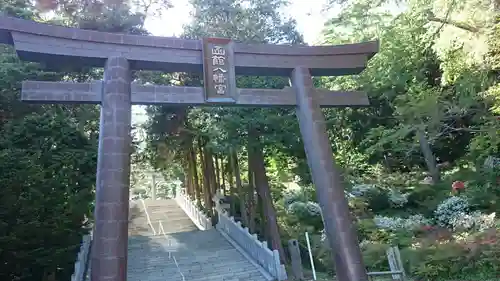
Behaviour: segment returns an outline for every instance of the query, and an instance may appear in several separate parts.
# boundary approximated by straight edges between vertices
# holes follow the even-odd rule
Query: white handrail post
[[[145,202],[142,198],[141,201],[141,202],[143,206],[145,214],[146,214],[146,216],[148,223],[152,230],[154,236],[156,235],[156,231],[150,219]]]
[[[276,277],[278,277],[278,280],[282,279],[283,275],[282,277],[281,268],[281,264],[278,250],[274,250],[272,251],[273,255],[273,259],[274,265],[276,272]]]
[[[175,201],[194,223],[199,229],[204,230],[208,230],[212,228],[212,226],[209,222],[210,220],[203,211],[199,209],[196,205],[196,203],[191,200],[185,193],[181,188],[180,190],[176,195]]]
[[[249,232],[248,228],[242,226],[241,222],[236,222],[233,216],[231,216],[226,210],[228,204],[224,203],[223,196],[218,192],[211,198],[215,204],[215,207],[217,211],[218,221],[216,228],[229,242],[239,249],[252,260],[262,267],[267,274],[275,280],[282,281],[287,280],[287,275],[285,267],[281,264],[278,250],[271,250],[266,246],[267,242],[261,242],[256,235]]]
[[[311,248],[310,243],[308,232],[305,232],[306,241],[308,249],[308,251],[310,259],[311,267],[313,274],[313,280],[317,280],[315,268],[314,263],[312,252]]]

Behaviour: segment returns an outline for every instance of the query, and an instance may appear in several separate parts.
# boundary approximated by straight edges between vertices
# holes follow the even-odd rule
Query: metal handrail
[[[182,278],[182,281],[185,281],[185,277],[181,270],[175,257],[172,253],[173,252],[169,251],[169,258],[171,258],[174,260],[174,264],[175,264],[178,270],[178,271]],[[168,238],[166,234],[163,226],[162,221],[159,221],[159,228],[160,234],[162,234],[167,240],[167,244],[168,242],[170,247],[171,246],[171,242],[169,238]]]
[[[142,204],[146,215],[149,226],[150,226],[154,236],[162,234],[167,240],[169,244],[171,242],[168,238],[165,232],[162,221],[159,221],[158,232],[155,229],[151,221],[147,208],[143,199],[141,199]],[[182,281],[185,281],[185,277],[180,268],[175,257],[172,253],[173,252],[169,251],[169,258],[173,258],[175,264],[178,270],[178,271],[182,278]]]
[[[166,235],[162,222],[163,221],[159,221],[159,229],[160,233],[158,234],[161,234]]]
[[[156,235],[156,230],[154,228],[150,219],[149,213],[148,213],[146,205],[144,200],[142,198],[140,199],[144,209],[145,215],[146,213],[147,221],[153,232],[153,235]]]

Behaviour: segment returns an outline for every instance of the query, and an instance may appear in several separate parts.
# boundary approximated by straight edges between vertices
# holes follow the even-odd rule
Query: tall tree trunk
[[[221,181],[221,186],[222,192],[224,196],[227,195],[226,186],[225,176],[227,171],[226,167],[224,164],[223,158],[221,155],[220,160],[220,169],[221,173],[220,177]]]
[[[220,189],[221,185],[220,172],[220,168],[217,154],[215,154],[213,158],[215,163],[215,169],[214,174],[215,172],[215,176],[214,178],[216,183],[215,184],[216,189],[215,187],[214,193],[218,190]]]
[[[195,163],[194,157],[192,153],[193,149],[191,144],[188,148],[187,153],[187,162],[189,171],[190,181],[190,195],[196,202],[197,198],[198,181],[196,173],[197,173]]]
[[[234,183],[234,174],[233,169],[231,163],[231,154],[228,159],[229,161],[227,168],[227,173],[229,189],[230,203],[230,212],[232,216],[236,216],[235,199],[234,201],[235,197],[234,190],[235,192]]]
[[[205,182],[204,177],[204,167],[205,163],[203,155],[203,153],[201,145],[201,140],[198,140],[198,144],[196,148],[195,146],[193,150],[195,152],[195,156],[200,158],[199,159],[199,165],[196,166],[197,170],[197,174],[199,175],[199,179],[200,185],[199,183],[200,197],[200,202],[199,202],[201,209],[204,209],[205,199],[204,194],[204,186]],[[199,158],[194,158],[197,159]]]
[[[201,195],[200,184],[198,174],[197,166],[196,153],[194,149],[193,145],[192,143],[189,149],[190,160],[191,168],[193,176],[194,186],[195,196],[198,207],[199,206],[202,200]]]
[[[255,201],[255,192],[256,190],[255,185],[254,176],[251,163],[250,162],[250,150],[248,150],[248,184],[246,190],[246,201],[248,213],[248,226],[249,230],[253,233],[255,233],[256,204]]]
[[[233,148],[231,148],[230,155],[231,166],[235,177],[236,190],[238,194],[240,205],[240,209],[241,219],[242,223],[246,226],[248,226],[248,219],[246,205],[246,198],[245,193],[243,189],[241,178],[241,171],[240,171],[238,158],[236,150]]]
[[[205,153],[205,148],[203,148],[201,143],[200,141],[199,148],[200,158],[202,164],[203,184],[204,205],[206,214],[211,217],[213,216],[212,207],[212,199],[210,195],[211,194],[210,189],[210,179],[206,154]]]
[[[212,222],[214,226],[217,222],[217,215],[218,215],[215,209],[214,210],[214,205],[212,200],[214,195],[215,195],[217,189],[217,185],[215,171],[213,155],[211,151],[207,148],[205,146],[205,158],[207,162],[207,167],[209,186],[210,187],[209,192],[209,198],[210,204],[212,211],[211,211],[213,215],[212,218]]]
[[[191,195],[191,191],[192,181],[191,172],[189,168],[187,157],[187,152],[184,156],[183,166],[184,178],[184,183],[185,193],[190,199]]]
[[[267,219],[268,231],[271,241],[272,249],[275,249],[279,251],[281,262],[286,265],[286,258],[283,246],[281,240],[277,220],[276,211],[275,211],[271,195],[269,183],[266,173],[265,164],[261,146],[256,132],[249,132],[250,140],[252,145],[249,146],[249,159],[250,166],[254,170],[255,184],[256,185],[258,194],[262,199],[265,216]]]
[[[440,172],[438,168],[437,169],[436,159],[432,151],[428,141],[423,130],[421,129],[417,129],[416,133],[419,141],[420,147],[426,163],[429,172],[432,178],[433,183],[435,184],[439,182],[440,180]]]
[[[217,190],[217,185],[216,172],[215,168],[213,155],[210,149],[206,148],[205,151],[205,157],[207,161],[209,174],[211,198],[213,197]]]
[[[194,185],[194,171],[192,165],[191,156],[189,150],[189,148],[186,152],[186,157],[187,175],[188,179],[187,181],[188,185],[188,189],[187,191],[189,198],[193,199],[195,198]]]
[[[269,228],[264,207],[264,203],[261,196],[257,196],[257,205],[260,216],[259,217],[260,223],[259,228],[260,226],[260,232],[262,237],[267,241],[268,245],[272,245],[272,241],[268,231]]]

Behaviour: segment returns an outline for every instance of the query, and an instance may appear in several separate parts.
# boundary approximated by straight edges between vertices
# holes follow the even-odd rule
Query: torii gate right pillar
[[[340,172],[334,161],[332,149],[326,129],[324,116],[318,103],[314,97],[315,91],[309,69],[302,67],[297,67],[292,71],[291,82],[296,92],[297,108],[297,116],[308,162],[317,194],[317,199],[321,207],[324,226],[334,257],[337,277],[338,281],[369,281],[363,261],[360,249],[358,245],[356,229],[351,217],[344,191]]]

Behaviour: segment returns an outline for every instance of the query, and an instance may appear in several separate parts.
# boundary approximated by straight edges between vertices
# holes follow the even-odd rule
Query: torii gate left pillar
[[[109,57],[106,62],[105,67],[103,88],[101,100],[100,126],[96,188],[96,199],[94,235],[101,239],[96,239],[91,252],[91,280],[95,281],[116,280],[126,280],[127,268],[129,196],[130,175],[131,133],[131,73],[128,59],[121,57]]]

